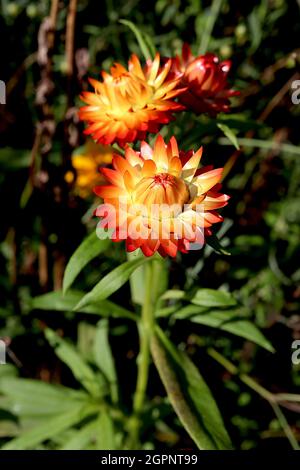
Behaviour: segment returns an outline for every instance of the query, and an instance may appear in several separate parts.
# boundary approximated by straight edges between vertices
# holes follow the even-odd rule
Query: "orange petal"
[[[182,169],[182,165],[180,159],[177,157],[172,157],[172,158],[169,165],[169,170],[170,174],[171,174],[178,177],[179,176],[181,175]]]
[[[110,182],[114,185],[119,187],[124,188],[124,182],[122,177],[120,173],[115,170],[114,170],[107,168],[101,168],[101,172],[109,182]]]
[[[144,141],[142,141],[141,144],[141,155],[145,160],[149,159],[153,159],[153,151],[149,144]]]
[[[152,160],[146,160],[144,163],[142,170],[142,176],[145,177],[150,177],[155,175],[157,171],[157,168],[155,162]]]
[[[153,159],[156,163],[158,168],[158,171],[167,171],[168,169],[168,159],[167,155],[166,146],[163,137],[159,134],[155,142],[154,147],[153,155]]]
[[[138,153],[134,151],[131,147],[127,146],[125,152],[125,157],[131,166],[140,165],[142,164],[142,160],[138,154]]]
[[[176,156],[177,158],[179,155],[179,151],[176,139],[174,136],[172,136],[167,146],[167,151],[169,158],[172,157]]]
[[[135,186],[135,182],[134,178],[130,172],[126,171],[125,172],[123,176],[124,180],[125,187],[130,194],[133,190]]]
[[[119,156],[119,155],[116,154],[113,156],[112,163],[115,169],[116,170],[123,174],[127,171],[130,173],[134,174],[135,173],[133,168],[124,157]]]
[[[203,150],[202,146],[197,152],[193,154],[191,158],[186,162],[182,169],[182,178],[186,180],[187,181],[192,181],[192,180],[197,169],[202,155]]]
[[[147,78],[147,81],[151,84],[152,84],[157,76],[158,71],[159,69],[160,61],[160,57],[159,53],[156,53],[155,57],[152,63],[150,68],[150,72]]]
[[[143,71],[139,60],[136,54],[132,54],[128,63],[129,67],[129,71],[133,73],[140,78],[144,80],[145,80],[145,76]]]
[[[93,189],[96,194],[104,199],[109,198],[117,198],[122,196],[126,196],[126,192],[124,189],[114,186],[108,186],[102,185],[104,186],[97,186]]]
[[[198,194],[205,193],[218,183],[221,179],[223,168],[219,168],[207,172],[200,175],[193,179],[192,184],[195,184],[198,188]]]

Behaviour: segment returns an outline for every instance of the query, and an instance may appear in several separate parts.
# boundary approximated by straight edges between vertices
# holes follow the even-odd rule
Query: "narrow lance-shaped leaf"
[[[131,30],[134,34],[137,40],[142,53],[146,61],[149,59],[152,59],[152,57],[150,49],[147,44],[147,42],[144,38],[143,35],[137,26],[132,22],[128,20],[122,19],[118,21],[131,29]]]
[[[101,239],[99,236],[99,230],[94,230],[80,245],[73,254],[70,259],[65,270],[63,282],[63,292],[65,293],[69,288],[72,284],[78,275],[82,270],[89,262],[107,249],[111,242],[111,241],[108,237],[108,233],[104,233],[108,238]]]
[[[223,290],[218,290],[206,288],[202,288],[191,293],[182,291],[177,289],[165,291],[163,295],[161,296],[161,300],[171,300],[175,301],[186,300],[191,302],[192,304],[207,308],[212,307],[221,308],[232,307],[238,305],[236,300],[231,293]]]
[[[191,301],[193,304],[205,307],[224,307],[235,306],[237,303],[236,299],[228,292],[222,290],[218,290],[206,288],[202,288],[197,290],[193,296],[191,297]]]
[[[78,430],[74,430],[74,435],[66,441],[60,449],[61,450],[85,450],[88,445],[95,437],[98,430],[98,420],[93,420]]]
[[[94,354],[95,360],[98,366],[110,384],[112,400],[115,404],[118,400],[118,389],[117,378],[114,361],[109,342],[108,337],[108,320],[101,320],[97,325],[95,337],[94,348]]]
[[[77,404],[73,409],[56,416],[51,417],[42,423],[27,431],[26,431],[20,436],[11,440],[0,449],[4,450],[23,450],[32,449],[46,440],[48,440],[81,421],[87,416],[96,411],[92,406],[82,406]]]
[[[208,387],[196,367],[184,352],[177,350],[175,346],[171,343],[161,329],[157,328],[156,333],[152,338],[151,349],[154,361],[166,390],[171,403],[181,422],[196,444],[200,449],[209,450],[214,450],[231,449],[231,443],[223,423],[222,418],[212,395]]]
[[[206,243],[217,253],[221,255],[231,256],[230,255],[232,254],[228,251],[223,247],[222,246],[219,240],[215,234],[212,234],[206,238]]]
[[[34,298],[31,301],[29,305],[31,309],[35,309],[51,311],[69,312],[73,311],[75,307],[85,295],[85,292],[74,290],[69,290],[65,295],[60,291],[51,292]],[[87,306],[80,309],[80,313],[95,315],[106,317],[127,318],[135,321],[136,319],[135,315],[128,310],[108,300],[103,300],[96,303],[91,303]]]
[[[145,263],[151,260],[148,258],[138,258],[138,259],[126,262],[116,268],[110,272],[103,278],[99,281],[97,285],[91,290],[91,292],[84,296],[75,308],[76,312],[77,311],[88,305],[99,301],[105,299],[115,292],[123,285],[128,281],[131,275],[137,268]]]
[[[114,424],[112,418],[107,409],[103,409],[98,419],[98,427],[96,437],[97,435],[97,448],[100,450],[111,450],[109,451],[117,450],[116,447],[115,437],[116,435],[114,428]]]
[[[100,383],[100,379],[78,353],[73,345],[60,338],[52,329],[45,329],[45,335],[50,344],[55,348],[55,352],[60,359],[70,368],[74,376],[92,396],[99,398],[103,393],[103,389],[102,391],[103,384]]]
[[[218,123],[217,125],[219,128],[230,141],[234,146],[238,151],[240,149],[239,145],[235,132],[231,129],[225,124]]]
[[[89,396],[86,392],[73,390],[65,387],[46,383],[42,381],[27,379],[22,379],[18,377],[4,377],[0,379],[0,391],[4,396],[8,398],[8,405],[10,410],[18,416],[34,416],[53,415],[64,412],[76,406],[76,404],[82,404],[87,403]]]
[[[242,309],[220,310],[216,310],[204,309],[204,307],[189,305],[182,308],[177,311],[173,318],[182,319],[187,319],[192,322],[204,325],[222,330],[251,341],[271,352],[274,352],[274,348],[271,344],[254,324],[242,315]]]

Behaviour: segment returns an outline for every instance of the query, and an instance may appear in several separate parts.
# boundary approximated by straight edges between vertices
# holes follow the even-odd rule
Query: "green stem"
[[[220,12],[223,0],[213,0],[206,23],[204,29],[202,36],[201,43],[198,52],[198,54],[205,54],[207,51],[208,47],[211,37],[214,26]]]
[[[275,151],[288,153],[296,155],[300,155],[300,151],[299,146],[294,145],[290,144],[282,143],[281,144],[275,141],[270,141],[260,139],[244,138],[238,138],[238,142],[239,146],[250,147],[256,147],[262,149],[271,150],[275,150]],[[232,145],[232,144],[227,137],[220,137],[217,142],[223,145]]]
[[[138,372],[136,389],[133,402],[133,415],[129,424],[129,440],[128,447],[135,450],[139,444],[139,435],[141,424],[141,419],[140,419],[144,406],[148,381],[150,358],[150,342],[154,324],[154,297],[152,293],[153,281],[153,262],[148,262],[145,266],[145,296],[142,310],[141,321],[139,326],[140,346],[140,352],[138,358]]]

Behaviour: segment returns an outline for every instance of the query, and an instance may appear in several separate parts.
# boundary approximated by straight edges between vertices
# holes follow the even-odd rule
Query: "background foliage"
[[[156,48],[166,57],[179,52],[183,41],[189,42],[195,54],[208,50],[233,61],[231,80],[242,95],[234,103],[232,114],[212,120],[200,115],[192,125],[184,115],[162,132],[176,135],[184,150],[205,144],[204,162],[226,167],[225,189],[233,198],[222,213],[226,220],[219,232],[222,244],[232,255],[217,254],[209,247],[167,262],[170,275],[170,286],[186,292],[193,299],[194,311],[187,311],[183,300],[179,307],[171,297],[160,312],[162,328],[188,357],[199,367],[217,402],[235,448],[297,448],[299,436],[299,367],[291,363],[292,341],[300,337],[299,296],[299,219],[299,119],[300,107],[291,102],[291,82],[299,78],[299,5],[298,1],[266,0],[248,2],[159,0],[147,5],[136,0],[117,2],[78,1],[74,46],[81,51],[76,65],[81,65],[82,73],[78,80],[70,79],[65,49],[68,2],[60,2],[53,53],[53,87],[45,91],[50,109],[46,121],[36,103],[42,71],[37,62],[39,25],[50,12],[50,2],[10,1],[2,0],[0,21],[1,77],[7,83],[7,104],[0,107],[0,193],[2,211],[0,249],[0,335],[8,342],[8,365],[0,365],[0,440],[4,448],[99,448],[120,448],[127,425],[135,383],[138,342],[128,284],[95,309],[86,307],[78,313],[71,311],[82,297],[101,277],[127,259],[123,246],[106,243],[79,275],[65,297],[60,294],[65,264],[86,234],[95,228],[91,207],[95,202],[93,196],[84,199],[66,185],[65,174],[71,167],[70,154],[84,142],[77,122],[69,136],[66,132],[74,104],[79,105],[78,93],[86,84],[86,58],[89,51],[89,74],[96,76],[115,61],[125,62],[132,51],[143,57],[136,35],[121,19],[130,21],[139,28],[146,48]],[[153,366],[141,439],[145,448],[193,448],[194,444],[175,416]],[[220,322],[220,307],[230,315],[236,315],[236,305],[242,305],[245,324],[235,324],[237,331]],[[34,147],[39,127],[47,125],[48,133],[39,152]],[[104,316],[108,310],[112,313],[109,319]],[[241,150],[235,149],[236,138]]]

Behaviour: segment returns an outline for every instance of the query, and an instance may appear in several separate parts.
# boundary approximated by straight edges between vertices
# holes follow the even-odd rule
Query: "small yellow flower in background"
[[[99,167],[111,164],[112,160],[113,150],[111,146],[102,145],[96,144],[90,140],[82,147],[76,151],[72,156],[72,165],[76,172],[76,179],[74,185],[74,192],[83,198],[89,197],[95,185],[100,183],[103,181],[103,177],[99,171]],[[65,179],[68,183],[72,183],[74,179],[74,174],[70,171],[65,174]]]

